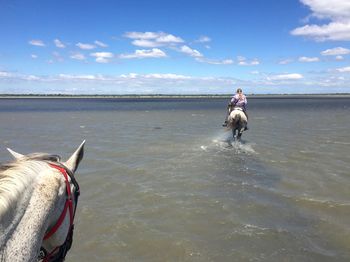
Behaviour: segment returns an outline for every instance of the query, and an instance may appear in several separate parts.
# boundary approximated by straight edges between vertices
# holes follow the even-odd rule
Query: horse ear
[[[67,161],[63,163],[72,173],[74,173],[78,167],[79,164],[83,157],[84,153],[84,149],[85,139],[78,148],[71,156]]]
[[[14,151],[9,148],[7,148],[7,149],[14,158],[15,160],[16,158],[16,160],[21,158],[25,155],[23,155]]]

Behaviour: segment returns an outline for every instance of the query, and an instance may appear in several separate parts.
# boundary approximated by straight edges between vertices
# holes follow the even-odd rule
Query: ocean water
[[[350,261],[350,133],[350,98],[299,98],[251,99],[249,101],[249,130],[244,133],[241,143],[231,142],[231,134],[221,127],[225,114],[226,100],[220,99],[37,99],[0,99],[0,126],[1,162],[11,159],[4,148],[9,147],[21,153],[44,152],[60,154],[65,160],[82,141],[86,140],[85,155],[76,175],[81,191],[75,222],[74,243],[65,261],[312,261]]]

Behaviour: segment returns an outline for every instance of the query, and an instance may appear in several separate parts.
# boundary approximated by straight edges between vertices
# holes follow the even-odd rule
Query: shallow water
[[[85,155],[76,175],[81,187],[73,246],[65,261],[350,261],[350,161],[349,157],[350,137],[350,99],[249,99],[249,121],[250,130],[244,133],[242,143],[230,143],[230,134],[221,127],[225,113],[224,109],[227,101],[218,99],[158,100],[78,99],[9,99],[0,101],[0,141],[3,147],[10,147],[22,153],[37,151],[61,154],[64,159],[78,146],[83,139],[87,139]],[[1,150],[0,159],[5,162],[9,157],[5,150]]]

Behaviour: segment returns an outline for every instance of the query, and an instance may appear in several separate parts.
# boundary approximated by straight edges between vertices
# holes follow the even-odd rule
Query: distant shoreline
[[[89,99],[96,99],[100,98],[107,99],[199,99],[203,98],[210,99],[224,99],[228,98],[232,96],[232,94],[217,94],[213,95],[207,94],[181,95],[160,95],[162,94],[154,95],[91,95],[83,95],[51,94],[0,94],[0,99],[22,99],[38,98],[43,99],[50,98],[65,99],[69,98],[74,99],[80,98]],[[257,99],[262,98],[266,99],[295,98],[350,98],[350,93],[336,93],[334,94],[245,94],[250,99]]]

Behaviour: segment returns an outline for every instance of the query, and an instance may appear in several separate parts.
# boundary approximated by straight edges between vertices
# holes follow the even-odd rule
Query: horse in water
[[[245,114],[241,108],[235,107],[230,113],[228,117],[227,125],[227,129],[232,131],[234,141],[235,139],[240,140],[243,132],[246,130],[247,124],[247,118]]]
[[[84,155],[84,141],[66,162],[61,162],[59,156],[40,153],[25,155],[20,154],[8,149],[16,160],[0,166],[0,261],[63,261],[72,243],[73,231],[73,222],[79,194],[79,187],[73,175]]]

